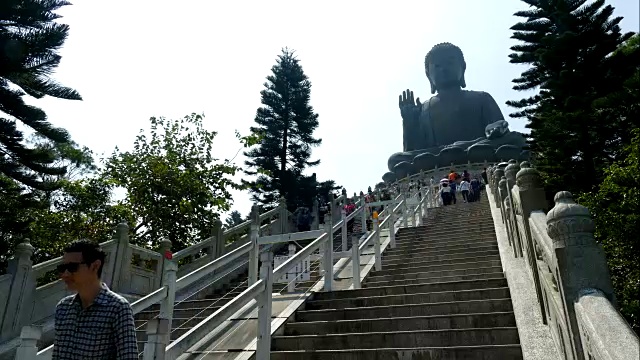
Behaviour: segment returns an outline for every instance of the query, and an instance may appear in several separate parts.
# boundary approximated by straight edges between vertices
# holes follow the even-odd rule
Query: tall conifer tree
[[[511,101],[507,104],[520,110],[510,117],[529,119],[527,127],[531,129],[530,144],[536,158],[536,166],[543,172],[550,192],[562,189],[576,192],[587,191],[602,178],[601,169],[611,161],[607,149],[616,136],[618,124],[602,121],[596,109],[598,100],[623,86],[621,79],[633,73],[631,66],[621,66],[619,57],[611,56],[632,34],[623,34],[619,26],[622,17],[613,17],[614,8],[601,0],[522,0],[532,8],[514,15],[527,19],[511,27],[514,32],[512,37],[522,42],[512,47],[511,62],[532,66],[513,81],[515,90],[525,90],[540,89],[537,95],[517,101]]]
[[[18,121],[38,133],[44,139],[56,144],[66,143],[70,141],[69,134],[63,129],[54,127],[47,119],[45,112],[38,108],[25,103],[23,97],[29,95],[37,99],[48,96],[64,99],[81,100],[80,95],[74,90],[60,85],[49,77],[58,65],[61,58],[57,51],[63,44],[68,34],[69,26],[55,22],[60,16],[53,11],[71,3],[61,0],[1,0],[0,5],[0,175],[6,176],[32,188],[46,190],[59,184],[41,181],[42,175],[63,175],[67,169],[55,165],[56,157],[54,152],[44,147],[33,147],[25,144],[23,132],[18,125]]]
[[[261,91],[262,107],[258,108],[255,119],[256,125],[250,128],[253,134],[260,134],[262,138],[261,144],[245,153],[247,169],[246,174],[256,176],[255,180],[247,182],[253,195],[253,200],[267,206],[274,205],[280,195],[286,197],[290,209],[307,204],[313,199],[300,199],[303,190],[299,188],[310,181],[303,173],[306,168],[318,165],[321,160],[310,160],[312,148],[321,144],[321,139],[313,138],[313,133],[318,126],[318,115],[309,103],[310,97],[311,83],[302,68],[299,61],[292,50],[285,48],[278,57],[264,85],[265,89]]]

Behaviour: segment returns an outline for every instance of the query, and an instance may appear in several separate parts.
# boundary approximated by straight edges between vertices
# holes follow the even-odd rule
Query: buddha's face
[[[439,90],[461,86],[461,80],[464,73],[463,65],[461,60],[456,52],[443,50],[435,54],[434,54],[428,65],[429,75],[430,79]]]

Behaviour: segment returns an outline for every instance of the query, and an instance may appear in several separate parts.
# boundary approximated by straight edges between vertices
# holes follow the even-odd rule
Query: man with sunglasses
[[[68,245],[64,250],[63,261],[56,269],[69,290],[77,293],[63,298],[57,305],[55,316],[55,338],[52,360],[106,359],[131,360],[138,359],[138,353],[134,319],[131,307],[126,299],[110,290],[101,282],[101,274],[106,255],[96,243],[85,240],[79,240]]]

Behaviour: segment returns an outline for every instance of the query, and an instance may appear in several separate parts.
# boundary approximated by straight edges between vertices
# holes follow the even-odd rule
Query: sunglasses
[[[62,275],[66,270],[70,273],[74,273],[78,271],[80,265],[85,264],[87,264],[84,262],[69,262],[71,263],[67,263],[59,264],[57,267],[57,272]]]

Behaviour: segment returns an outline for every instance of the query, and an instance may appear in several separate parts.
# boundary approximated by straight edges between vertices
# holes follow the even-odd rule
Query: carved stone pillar
[[[615,307],[616,302],[609,271],[602,247],[596,243],[593,233],[595,228],[589,210],[585,207],[575,203],[571,193],[563,191],[557,193],[554,198],[555,206],[547,213],[547,232],[553,242],[554,256],[560,293],[565,315],[566,327],[570,333],[567,353],[571,355],[571,359],[584,360],[584,355],[574,305],[578,298],[580,290],[587,288],[594,288],[600,290]]]
[[[523,249],[522,242],[520,234],[519,227],[516,215],[516,208],[514,202],[512,193],[513,189],[516,184],[516,175],[520,168],[520,166],[513,159],[509,161],[509,165],[505,169],[505,175],[507,182],[507,189],[510,212],[509,216],[512,224],[511,229],[513,233],[512,237],[516,252],[518,258],[523,256]]]
[[[0,305],[0,311],[2,311],[0,321],[0,340],[8,340],[19,335],[23,325],[29,325],[33,309],[36,286],[36,281],[32,267],[33,263],[31,257],[34,251],[34,248],[26,238],[23,242],[17,245],[13,257],[9,260],[8,269],[8,274],[1,276],[4,278],[9,277],[8,287],[2,286],[0,290],[6,293],[0,294],[0,300],[4,300]]]
[[[491,188],[492,192],[494,195],[494,199],[495,203],[498,208],[502,208],[501,197],[500,199],[499,188],[499,183],[501,179],[505,176],[504,169],[500,168],[496,168],[493,173],[493,183],[491,184]]]
[[[525,236],[522,240],[524,245],[525,255],[534,284],[542,316],[543,321],[546,325],[547,321],[545,302],[540,281],[537,263],[538,259],[536,245],[532,236],[529,220],[532,211],[541,210],[547,212],[547,202],[545,198],[545,192],[538,171],[530,166],[529,162],[522,162],[520,166],[521,170],[516,174],[516,182],[520,200],[520,209],[523,220],[523,232]]]

